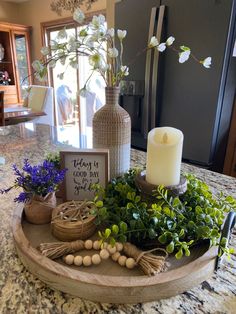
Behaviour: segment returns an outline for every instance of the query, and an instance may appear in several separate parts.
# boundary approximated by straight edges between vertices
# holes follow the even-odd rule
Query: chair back
[[[39,123],[51,125],[53,126],[54,124],[54,117],[53,92],[53,88],[51,87],[46,86],[32,85],[29,90],[28,101],[28,107],[35,111],[42,111],[46,113],[46,116],[39,117],[34,119],[34,123]]]
[[[0,91],[0,126],[4,126],[5,125],[4,114],[4,91]]]

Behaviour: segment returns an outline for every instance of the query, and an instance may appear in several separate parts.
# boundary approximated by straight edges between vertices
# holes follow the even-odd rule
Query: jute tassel
[[[75,240],[77,241],[67,242],[61,242],[47,243],[43,243],[39,245],[39,249],[43,255],[49,258],[54,259],[58,258],[62,256],[70,253],[74,253],[80,250],[84,249],[84,241],[80,240]]]
[[[136,263],[137,264],[138,264],[145,274],[149,276],[158,274],[159,273],[163,271],[167,268],[166,259],[168,257],[168,253],[164,249],[160,248],[152,249],[153,250],[143,251],[139,250],[136,246],[128,242],[124,244],[124,246],[123,250],[126,255],[135,259]],[[155,252],[153,251],[158,251],[162,252],[166,255],[164,256],[158,256],[150,253]]]

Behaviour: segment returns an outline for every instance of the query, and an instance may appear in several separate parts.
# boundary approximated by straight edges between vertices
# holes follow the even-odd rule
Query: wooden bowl
[[[91,211],[95,206],[91,202],[75,201],[70,201],[59,205],[54,209],[52,214],[51,229],[52,234],[58,239],[62,241],[71,241],[80,239],[84,240],[88,238],[93,235],[96,229],[95,221],[96,217],[93,215],[91,215]],[[81,208],[77,211],[76,215],[76,209]]]
[[[25,267],[37,277],[52,288],[83,298],[98,302],[113,303],[136,303],[153,301],[174,296],[188,290],[202,282],[214,274],[217,255],[218,251],[218,247],[213,247],[209,248],[209,242],[192,248],[190,257],[185,256],[180,260],[176,260],[174,256],[170,256],[167,261],[170,265],[167,271],[151,277],[145,276],[137,266],[130,271],[125,267],[121,267],[110,259],[104,261],[99,265],[94,265],[89,267],[66,266],[60,258],[54,261],[42,255],[37,249],[40,243],[47,242],[56,242],[50,231],[50,225],[33,225],[26,222],[23,213],[23,208],[21,204],[15,208],[13,216],[13,232],[14,242],[19,256]],[[88,251],[79,251],[80,255],[88,255]],[[91,251],[91,256],[95,252]]]

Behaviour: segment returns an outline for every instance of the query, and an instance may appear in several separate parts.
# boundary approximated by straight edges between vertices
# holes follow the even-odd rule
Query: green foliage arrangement
[[[220,245],[221,253],[225,252],[228,255],[234,251],[228,248],[226,239],[222,239],[220,244],[221,229],[226,213],[230,211],[236,210],[236,200],[232,197],[222,195],[214,196],[207,185],[191,174],[186,174],[188,185],[186,193],[178,197],[174,197],[162,186],[158,186],[154,194],[155,202],[150,204],[142,199],[135,185],[134,179],[138,171],[137,169],[132,169],[123,176],[112,180],[105,190],[98,185],[93,186],[96,192],[95,203],[97,207],[96,213],[98,225],[106,226],[105,231],[99,231],[99,235],[102,241],[109,241],[112,245],[116,241],[124,242],[128,241],[141,243],[146,240],[155,239],[162,245],[164,245],[168,253],[175,253],[176,259],[181,259],[183,255],[190,256],[190,247],[202,240],[209,239],[211,245]]]
[[[59,152],[51,152],[49,153],[45,156],[45,158],[46,160],[54,164],[57,169],[60,169],[60,156]]]

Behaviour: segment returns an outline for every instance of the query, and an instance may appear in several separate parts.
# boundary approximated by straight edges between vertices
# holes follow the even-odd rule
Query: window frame
[[[106,10],[98,10],[96,11],[90,12],[86,12],[85,15],[84,23],[80,24],[75,21],[72,16],[58,19],[50,21],[40,23],[41,31],[41,40],[42,46],[46,45],[50,39],[50,32],[53,31],[57,31],[62,29],[65,27],[74,27],[76,35],[77,35],[77,28],[82,25],[87,24],[91,21],[93,16],[96,15],[103,14],[106,18]],[[52,68],[49,68],[49,70],[47,73],[47,85],[54,88],[54,86]],[[55,92],[54,94],[54,100],[53,104],[54,108],[54,117],[55,125],[57,125],[56,113],[56,109]],[[79,74],[77,69],[77,88],[79,91]],[[80,106],[80,101],[78,96],[77,101],[79,108]],[[79,121],[80,121],[80,117],[78,116],[78,122]],[[78,113],[78,115],[81,115],[80,114],[80,109]]]

